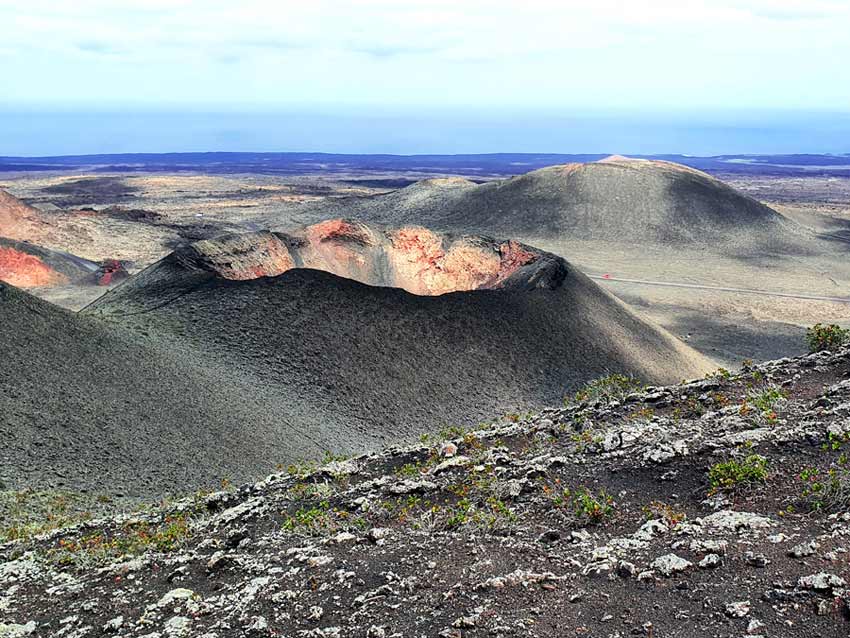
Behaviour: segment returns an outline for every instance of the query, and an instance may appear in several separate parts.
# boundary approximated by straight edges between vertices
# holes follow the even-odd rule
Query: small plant
[[[653,501],[642,509],[644,513],[649,519],[663,519],[670,529],[674,529],[687,519],[686,513],[677,510],[670,505],[660,501]]]
[[[802,471],[800,477],[804,483],[803,494],[811,510],[818,512],[839,512],[850,508],[850,467],[845,454],[843,459],[834,464],[827,471],[821,471],[816,468],[807,468]]]
[[[69,492],[37,492],[32,490],[0,492],[0,543],[7,541],[24,539],[46,532],[68,526],[91,519],[93,514],[79,510],[83,505],[80,496]]]
[[[447,426],[440,430],[439,435],[440,439],[444,441],[456,439],[463,437],[466,433],[466,429],[460,426],[452,425],[454,426]]]
[[[395,474],[399,476],[404,477],[412,478],[420,476],[422,473],[422,465],[418,464],[411,463],[407,463],[395,470]]]
[[[579,524],[583,526],[599,524],[613,513],[614,499],[603,489],[596,494],[586,487],[581,487],[574,490],[568,488],[551,496],[552,501],[557,507],[571,511],[575,516]]]
[[[634,377],[620,374],[610,374],[610,375],[596,379],[588,383],[574,395],[574,402],[593,401],[597,400],[607,403],[624,400],[629,394],[641,391],[645,388],[644,384]],[[570,403],[566,399],[564,403]]]
[[[808,329],[806,335],[806,339],[810,352],[833,351],[850,342],[850,329],[844,329],[839,326],[834,324],[828,325],[818,323]]]
[[[316,471],[319,465],[314,461],[301,461],[290,464],[285,467],[286,472],[293,477],[301,479],[305,479]]]
[[[653,409],[647,406],[644,406],[632,412],[628,417],[633,420],[647,421],[651,421],[655,413]]]
[[[584,454],[589,452],[593,446],[602,443],[602,439],[592,434],[590,430],[586,429],[580,432],[574,433],[570,437],[575,446],[576,452]]]
[[[333,509],[326,499],[313,505],[300,508],[282,522],[282,528],[287,531],[303,535],[314,536],[347,529],[364,527],[365,523],[361,517],[353,517],[347,510]]]
[[[706,379],[712,379],[712,378],[721,380],[726,381],[730,380],[732,376],[731,372],[727,368],[719,367],[715,372],[711,373],[707,373],[705,376]]]
[[[813,467],[805,468],[801,473],[800,477],[804,484],[802,495],[807,502],[811,510],[821,512],[838,512],[847,510],[850,506],[850,459],[847,452],[843,451],[844,444],[848,442],[850,436],[840,437],[830,433],[828,440],[823,444],[822,449],[826,452],[840,452],[837,458],[832,461],[827,469],[823,471]]]
[[[105,563],[126,555],[139,555],[149,551],[156,551],[162,553],[170,553],[179,549],[191,532],[189,518],[184,514],[165,516],[159,524],[140,522],[127,523],[118,530],[98,532],[74,538],[60,538],[55,547],[48,551],[48,557],[60,565],[88,565]]]
[[[758,391],[752,391],[743,400],[739,412],[742,416],[746,416],[753,410],[757,410],[760,415],[770,423],[776,422],[777,416],[776,410],[787,398],[787,393],[775,385],[771,385]]]
[[[756,454],[752,454],[740,461],[733,459],[713,465],[709,471],[709,479],[712,489],[712,493],[722,490],[729,490],[760,483],[765,483],[768,475],[768,462],[766,458]]]

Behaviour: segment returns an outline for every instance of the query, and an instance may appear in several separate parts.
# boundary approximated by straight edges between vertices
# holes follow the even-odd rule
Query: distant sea
[[[327,109],[283,109],[274,112],[253,110],[209,112],[203,109],[157,110],[10,109],[0,109],[0,156],[34,156],[130,152],[209,151],[304,151],[338,153],[450,154],[459,153],[596,153],[651,154],[676,153],[696,155],[810,153],[850,153],[850,113],[824,113],[732,111],[685,113],[576,112],[547,110],[522,112],[461,110],[391,112],[377,108],[332,111]]]

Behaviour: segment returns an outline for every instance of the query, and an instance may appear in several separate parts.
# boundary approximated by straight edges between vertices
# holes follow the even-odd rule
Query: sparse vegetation
[[[300,508],[284,519],[282,526],[284,530],[301,535],[314,536],[355,528],[359,529],[365,527],[366,523],[361,517],[353,516],[346,510],[332,508],[329,500],[322,500],[317,503]]]
[[[30,538],[36,535],[90,520],[93,516],[88,509],[89,503],[84,502],[82,495],[69,492],[24,490],[0,492],[0,542]]]
[[[763,418],[770,423],[775,422],[778,417],[777,410],[787,399],[787,393],[776,385],[771,385],[757,390],[751,390],[742,401],[739,411],[740,416],[746,416],[755,411]]]
[[[666,503],[659,501],[653,501],[644,507],[643,510],[648,519],[662,519],[671,529],[675,529],[680,524],[685,521],[687,517],[685,512],[677,510],[672,506]]]
[[[57,564],[81,566],[103,564],[125,555],[133,556],[152,551],[163,553],[170,553],[178,550],[191,534],[190,520],[186,513],[165,516],[160,523],[144,522],[128,522],[116,531],[101,531],[73,538],[60,538],[55,547],[48,552],[48,557]]]
[[[732,376],[731,372],[727,369],[720,366],[715,372],[706,374],[705,377],[708,379],[712,378],[725,381],[731,380]]]
[[[850,329],[844,329],[835,324],[825,325],[818,323],[808,329],[806,335],[806,339],[810,352],[831,351],[835,350],[842,346],[850,343]]]
[[[807,467],[801,472],[800,477],[804,484],[802,494],[807,504],[812,511],[829,513],[847,510],[850,506],[850,458],[844,449],[844,445],[850,440],[850,436],[840,437],[830,433],[828,440],[822,447],[825,453],[839,452],[838,458],[833,459],[825,470],[821,470],[815,467]]]
[[[766,458],[756,454],[752,454],[741,460],[731,459],[727,461],[718,463],[712,466],[709,471],[709,480],[713,492],[721,490],[730,490],[765,482],[768,475],[768,462]]]
[[[560,509],[571,513],[579,526],[595,525],[601,523],[614,512],[614,499],[602,488],[597,493],[584,486],[574,489],[567,488],[561,489],[557,480],[555,486],[544,485],[544,493],[548,495],[552,503]]]
[[[590,401],[601,401],[605,403],[610,403],[614,401],[622,401],[630,394],[641,391],[646,387],[643,383],[634,377],[620,374],[610,374],[610,375],[596,379],[588,383],[574,395],[573,400],[577,402]],[[564,402],[569,403],[569,399]]]

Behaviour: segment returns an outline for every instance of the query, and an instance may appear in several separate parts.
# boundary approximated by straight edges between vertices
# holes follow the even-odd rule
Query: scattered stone
[[[765,626],[764,623],[756,619],[751,619],[747,626],[747,634],[757,634]]]
[[[802,558],[814,555],[819,547],[819,544],[813,540],[806,543],[800,543],[789,550],[788,555],[795,558]]]
[[[821,572],[816,574],[800,577],[798,581],[798,587],[805,589],[820,591],[828,591],[838,587],[843,587],[847,584],[844,579],[836,575],[824,572]]]
[[[775,523],[770,519],[755,513],[732,511],[734,510],[721,510],[703,518],[702,525],[720,530],[724,530],[737,532],[742,531],[750,531],[771,528]]]
[[[767,566],[770,562],[764,554],[758,554],[751,551],[747,551],[744,556],[744,560],[748,565],[759,568],[763,568]]]
[[[676,555],[671,553],[655,559],[650,566],[653,570],[657,570],[661,574],[666,577],[670,577],[678,573],[684,572],[692,566],[691,562]]]
[[[456,455],[458,451],[457,445],[452,442],[448,441],[442,444],[440,448],[440,456],[447,458],[452,457]]]
[[[728,617],[739,618],[746,616],[750,612],[751,606],[750,601],[739,601],[737,602],[728,603],[725,607],[725,612]]]

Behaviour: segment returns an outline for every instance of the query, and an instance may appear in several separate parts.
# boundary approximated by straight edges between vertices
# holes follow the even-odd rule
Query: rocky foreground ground
[[[0,546],[0,636],[114,636],[158,638],[188,636],[416,637],[421,636],[847,636],[850,631],[850,492],[850,348],[746,367],[739,376],[721,371],[705,379],[665,388],[634,388],[630,380],[614,377],[591,386],[566,407],[525,416],[508,415],[474,432],[448,430],[415,446],[359,457],[291,467],[256,484],[194,496],[137,514],[90,521],[32,536],[32,529],[4,530],[18,539]]]

